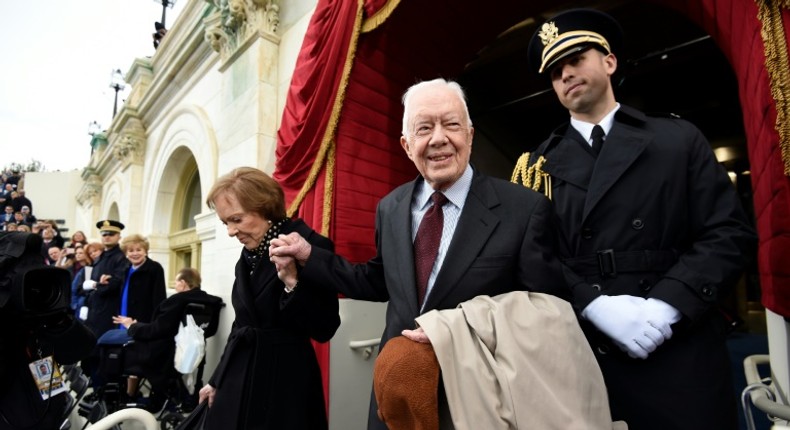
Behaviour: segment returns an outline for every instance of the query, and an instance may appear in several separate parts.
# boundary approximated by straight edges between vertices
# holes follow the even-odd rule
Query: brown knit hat
[[[416,342],[402,336],[399,336],[388,341],[376,359],[373,372],[374,393],[378,404],[378,417],[392,430],[439,430],[438,390],[440,367],[431,345]]]

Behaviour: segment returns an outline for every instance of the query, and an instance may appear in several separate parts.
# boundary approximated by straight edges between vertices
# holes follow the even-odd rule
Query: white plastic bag
[[[192,315],[186,315],[186,324],[179,327],[179,331],[175,337],[176,347],[174,362],[175,368],[182,374],[190,374],[195,370],[203,358],[205,351],[205,341],[203,333],[203,329],[196,324]]]

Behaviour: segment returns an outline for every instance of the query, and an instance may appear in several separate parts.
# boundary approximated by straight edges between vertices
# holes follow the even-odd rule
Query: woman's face
[[[72,242],[85,242],[86,239],[84,235],[80,232],[76,232],[72,237]]]
[[[99,258],[102,253],[102,249],[98,247],[92,247],[89,252],[89,255],[94,262]]]
[[[127,259],[135,266],[139,266],[146,260],[147,252],[144,247],[140,244],[133,243],[126,247],[126,252],[125,252]]]
[[[255,249],[264,237],[270,226],[270,222],[258,214],[244,210],[235,195],[227,192],[219,195],[214,204],[216,212],[221,222],[227,227],[228,235],[237,239],[246,249],[251,250]]]
[[[75,250],[75,260],[81,263],[85,263],[86,259],[86,254],[84,249],[80,247]]]

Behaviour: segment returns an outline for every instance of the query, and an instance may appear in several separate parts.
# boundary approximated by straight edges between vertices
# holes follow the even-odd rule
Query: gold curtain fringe
[[[790,75],[787,44],[782,18],[782,8],[787,9],[790,5],[790,0],[776,2],[768,0],[756,0],[758,8],[758,18],[762,25],[761,34],[765,49],[765,61],[770,80],[771,94],[776,104],[777,116],[775,127],[779,135],[779,142],[785,175],[790,177],[790,104],[787,99],[790,94]]]
[[[334,186],[336,146],[336,131],[348,84],[350,73],[355,56],[362,20],[364,0],[358,0],[358,7],[355,19],[353,32],[349,43],[349,47],[340,82],[328,124],[319,149],[308,176],[300,191],[288,209],[288,216],[293,217],[309,191],[313,188],[322,168],[326,166],[322,213],[321,234],[328,237],[331,215],[333,190]]]
[[[539,193],[543,184],[543,192],[550,200],[552,197],[551,175],[541,170],[543,166],[547,160],[541,155],[538,159],[531,167],[529,164],[530,152],[525,152],[518,158],[511,177],[511,182],[519,185],[519,178],[521,178],[520,184]]]
[[[401,0],[388,0],[385,5],[380,8],[375,14],[365,20],[362,25],[361,31],[365,33],[369,32],[375,29],[387,20],[391,14],[399,4]]]

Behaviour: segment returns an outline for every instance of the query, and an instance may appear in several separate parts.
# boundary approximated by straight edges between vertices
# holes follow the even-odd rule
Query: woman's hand
[[[277,275],[284,284],[287,292],[291,292],[296,287],[298,280],[298,276],[296,264],[296,260],[290,256],[273,256],[269,258],[274,263],[277,270]]]
[[[126,328],[128,329],[131,325],[137,322],[138,321],[130,317],[122,316],[113,316],[112,319],[114,324],[118,324],[122,325]]]
[[[207,383],[206,385],[199,390],[199,403],[201,403],[205,400],[208,400],[208,407],[212,407],[216,393],[216,389]]]

